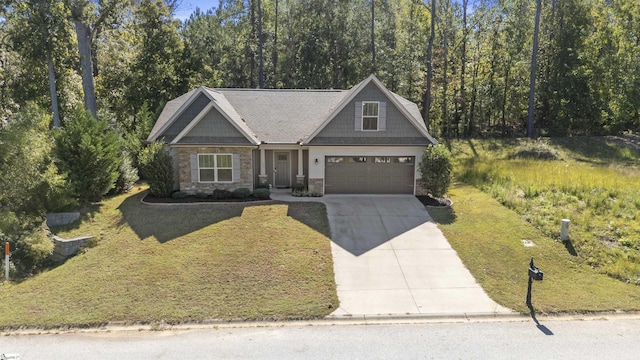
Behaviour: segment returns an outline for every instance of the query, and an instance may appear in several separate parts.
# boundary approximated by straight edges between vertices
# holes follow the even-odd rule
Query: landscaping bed
[[[230,202],[237,203],[260,201],[270,200],[271,199],[258,198],[250,195],[246,198],[240,199],[236,198],[218,199],[211,196],[201,197],[193,195],[189,195],[185,197],[180,198],[168,197],[157,197],[150,194],[144,195],[143,201],[147,203],[162,204],[169,204],[192,203],[226,203]]]
[[[442,198],[435,198],[430,196],[424,195],[420,195],[415,197],[425,206],[440,207],[448,207],[452,205],[452,201],[450,199]]]

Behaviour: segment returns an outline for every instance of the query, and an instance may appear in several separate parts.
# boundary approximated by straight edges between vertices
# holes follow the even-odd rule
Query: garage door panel
[[[330,194],[414,194],[415,157],[373,156],[351,156],[337,157],[325,157],[325,193]]]

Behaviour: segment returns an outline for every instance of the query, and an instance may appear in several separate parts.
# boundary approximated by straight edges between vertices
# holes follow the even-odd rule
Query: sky
[[[217,8],[220,0],[182,0],[182,1],[176,12],[175,17],[181,20],[185,20],[195,11],[196,7],[200,8],[203,12],[212,8]]]

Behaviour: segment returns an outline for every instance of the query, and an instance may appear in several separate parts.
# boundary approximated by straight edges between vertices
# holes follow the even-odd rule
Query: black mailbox
[[[529,275],[530,278],[537,281],[542,281],[543,279],[543,272],[538,269],[538,268],[534,266],[535,267],[530,267],[528,271]]]

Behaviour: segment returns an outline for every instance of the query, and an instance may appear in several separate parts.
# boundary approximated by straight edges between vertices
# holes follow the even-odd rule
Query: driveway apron
[[[444,315],[486,315],[512,312],[491,300],[471,275],[423,206],[414,196],[396,195],[326,195],[322,200],[326,204],[332,235],[332,249],[335,275],[340,306],[331,316],[340,317],[375,315],[381,316],[421,314]]]

